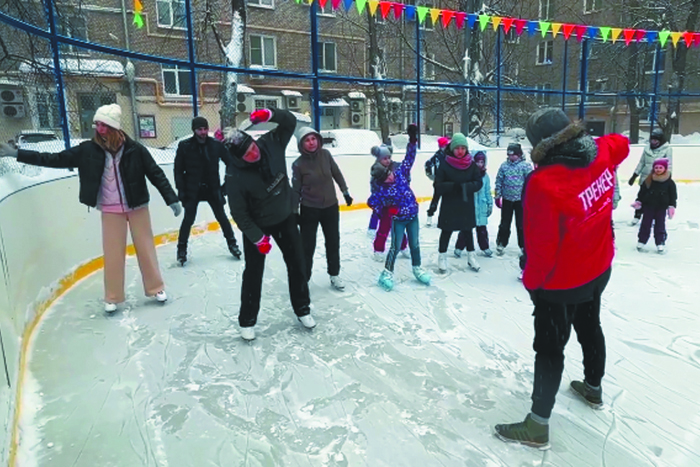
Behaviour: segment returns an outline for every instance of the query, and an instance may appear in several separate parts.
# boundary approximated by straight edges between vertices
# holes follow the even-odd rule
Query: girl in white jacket
[[[640,187],[653,170],[654,161],[658,159],[668,159],[668,172],[672,173],[672,149],[662,130],[658,128],[651,132],[650,138],[649,147],[645,148],[641,156],[633,175],[628,182],[632,187],[638,176]],[[635,210],[634,218],[630,224],[635,225],[639,222],[642,216],[642,209]]]

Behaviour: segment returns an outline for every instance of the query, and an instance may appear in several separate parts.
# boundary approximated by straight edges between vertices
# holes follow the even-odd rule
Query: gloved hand
[[[408,125],[407,131],[409,138],[409,143],[417,143],[418,139],[418,127],[417,125],[412,123]]]
[[[0,158],[4,157],[8,157],[17,158],[18,153],[17,149],[13,148],[13,147],[6,143],[0,143]]]
[[[250,117],[251,123],[255,124],[267,122],[272,118],[272,111],[268,109],[257,109],[251,113]]]
[[[170,205],[169,206],[173,211],[174,214],[177,218],[182,212],[182,207],[180,203],[178,202],[177,202]]]
[[[636,210],[638,210],[642,208],[642,203],[639,201],[635,201],[635,202],[631,204],[631,208],[632,207]]]
[[[628,183],[629,183],[629,186],[633,186],[638,175],[637,173],[634,173],[632,177],[630,179]]]
[[[399,208],[396,206],[391,206],[388,208],[388,212],[391,217],[392,215],[392,217],[397,215],[399,211]]]
[[[500,209],[502,208],[502,198],[498,197],[500,198],[495,198],[494,201],[495,205]]]
[[[259,241],[255,243],[256,246],[259,252],[264,255],[268,254],[271,250],[272,246],[270,242],[270,237],[266,235],[264,235]]]
[[[675,207],[673,206],[669,206],[668,211],[667,209],[668,217],[669,219],[673,219],[673,218],[675,214]]]
[[[351,206],[353,202],[353,198],[350,196],[349,192],[344,192],[343,195],[344,198],[347,206]]]

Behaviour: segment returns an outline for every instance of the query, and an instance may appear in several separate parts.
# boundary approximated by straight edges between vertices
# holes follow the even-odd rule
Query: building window
[[[594,93],[604,92],[607,91],[607,79],[595,79],[587,81],[587,92]]]
[[[252,35],[250,37],[250,65],[266,68],[276,68],[276,50],[275,37]]]
[[[431,53],[427,53],[425,58],[422,63],[423,64],[422,69],[422,78],[425,80],[434,80],[436,75],[435,65],[434,62],[435,58],[435,54]]]
[[[644,52],[644,69],[645,73],[650,74],[655,72],[656,68],[656,49],[651,49]],[[659,65],[659,73],[663,73],[665,70],[665,62],[666,50],[662,49],[659,56],[660,60]]]
[[[413,101],[407,101],[405,105],[405,108],[406,120],[409,124],[417,121],[417,107],[415,102]]]
[[[278,99],[273,98],[255,98],[255,109],[261,109],[268,108],[275,109],[279,107]]]
[[[537,94],[537,105],[550,105],[551,101],[552,94],[550,93],[542,92]],[[536,86],[538,91],[547,91],[551,90],[551,84],[541,84]]]
[[[274,8],[274,0],[247,0],[247,4],[253,6],[261,7],[266,8],[270,8],[270,9]]]
[[[186,19],[185,4],[184,0],[157,0],[156,4],[157,10],[158,26],[174,28],[185,29],[186,25]]]
[[[538,44],[537,51],[537,64],[541,65],[544,64],[551,64],[553,59],[553,41],[546,41]]]
[[[539,0],[539,19],[547,19],[552,18],[552,9],[551,0]]]
[[[87,31],[87,26],[85,16],[69,15],[65,16],[61,15],[57,26],[58,32],[62,35],[75,39],[88,40]],[[75,54],[80,53],[87,54],[89,51],[70,45],[63,45],[61,51],[65,53]]]
[[[162,65],[162,71],[165,95],[176,95],[188,96],[192,94],[191,83],[191,75],[189,70],[181,69],[175,66]]]
[[[42,92],[38,92],[36,96],[37,113],[39,121],[39,129],[51,129],[60,127],[60,119],[56,93]]]
[[[602,0],[584,0],[584,13],[588,13],[598,11],[601,9],[602,5]]]
[[[336,47],[335,43],[329,42],[319,43],[319,70],[330,72],[334,72],[337,71],[336,54]]]

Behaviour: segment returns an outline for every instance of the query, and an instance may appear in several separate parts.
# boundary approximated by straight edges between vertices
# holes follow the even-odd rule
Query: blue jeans
[[[421,262],[419,240],[419,224],[418,215],[409,220],[394,220],[392,224],[392,233],[391,246],[388,253],[385,265],[386,269],[393,272],[395,260],[401,245],[401,242],[405,232],[408,236],[408,240],[412,261],[412,266],[420,266]]]

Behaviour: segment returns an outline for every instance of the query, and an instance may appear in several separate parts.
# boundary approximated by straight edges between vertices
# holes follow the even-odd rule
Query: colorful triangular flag
[[[514,18],[508,17],[502,19],[503,29],[506,34],[508,34],[513,24],[514,20]]]
[[[491,19],[491,21],[493,28],[494,31],[497,31],[499,26],[501,23],[502,17],[497,16],[493,16]]]
[[[528,21],[527,25],[528,29],[528,34],[531,36],[535,34],[537,30],[537,27],[538,25],[536,21]]]
[[[367,3],[367,0],[356,0],[356,7],[359,14],[363,14],[362,13]]]
[[[332,8],[334,11],[338,9],[342,0],[332,0]]]
[[[603,42],[605,42],[607,41],[609,36],[610,36],[611,30],[613,28],[609,27],[600,27],[600,32]]]
[[[320,8],[325,8],[326,5],[328,0],[317,0],[319,4],[322,7]]]
[[[470,29],[474,28],[475,25],[478,18],[477,15],[472,13],[468,15],[468,26]]]
[[[635,31],[636,30],[627,28],[623,30],[623,33],[625,40],[626,45],[629,45],[633,39],[634,37]]]
[[[638,42],[642,42],[646,37],[646,30],[641,29],[637,29],[635,32],[635,41]]]
[[[611,28],[611,32],[612,42],[615,43],[618,39],[622,33],[624,31],[620,28]]]
[[[370,13],[371,16],[375,16],[379,4],[379,0],[367,0],[368,6]]]
[[[686,44],[686,47],[690,47],[693,41],[693,33],[687,31],[683,33],[684,40]]]
[[[451,10],[443,10],[442,13],[442,22],[443,28],[448,28],[449,24],[456,12]]]
[[[576,34],[576,38],[578,42],[581,42],[587,32],[588,28],[586,25],[576,25],[575,30]]]
[[[663,30],[659,32],[659,41],[661,46],[664,48],[669,37],[671,32],[668,30]]]
[[[563,27],[563,34],[566,40],[568,40],[573,32],[575,28],[575,24],[564,24]]]
[[[437,24],[439,17],[441,13],[441,10],[436,8],[431,8],[430,11],[431,18],[432,22],[432,24]]]
[[[653,43],[657,41],[659,35],[659,31],[647,31],[646,34],[646,41],[649,43]]]
[[[405,5],[401,3],[393,3],[394,18],[398,20],[401,16],[405,7]]]
[[[490,17],[489,15],[483,15],[483,14],[478,16],[480,27],[481,31],[485,31],[484,30],[488,24]]]
[[[557,23],[553,22],[551,26],[552,30],[552,36],[555,37],[557,36],[560,31],[561,27],[562,27],[562,23]]]
[[[596,38],[598,34],[599,28],[594,26],[588,26],[587,31],[587,32],[589,38],[594,39]]]
[[[516,19],[515,22],[516,29],[516,33],[519,37],[521,35],[528,22],[527,20],[523,19]]]
[[[416,12],[416,7],[412,5],[406,5],[405,8],[405,15],[407,20],[411,21],[415,20]]]
[[[458,28],[458,29],[462,29],[467,15],[463,12],[457,12],[455,16],[455,21]]]
[[[379,4],[382,19],[386,19],[392,7],[392,6],[391,2],[383,1],[382,0]]]
[[[429,10],[429,8],[424,6],[420,6],[416,7],[417,11],[419,24],[423,24],[425,20],[427,14]]]
[[[546,35],[551,25],[551,22],[541,21],[539,21],[539,26],[541,33],[542,37],[546,37]]]

